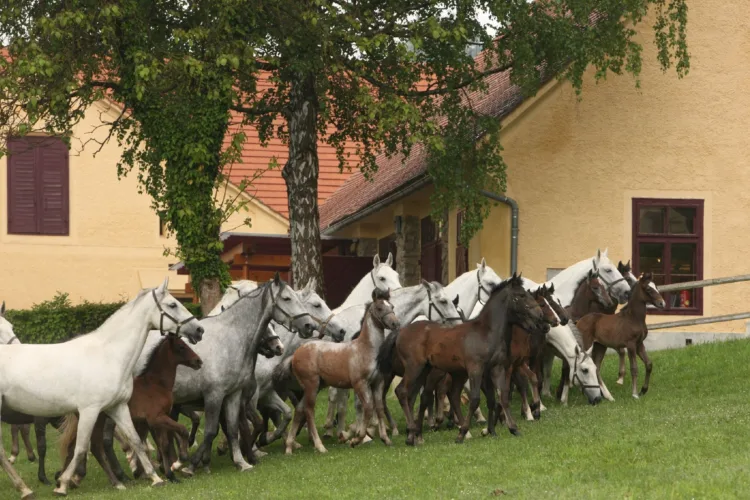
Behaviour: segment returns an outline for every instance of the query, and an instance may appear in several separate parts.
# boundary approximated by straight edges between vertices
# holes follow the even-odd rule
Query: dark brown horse
[[[169,437],[174,435],[180,444],[180,460],[187,461],[187,455],[189,432],[183,425],[173,420],[169,415],[172,407],[173,397],[172,393],[178,365],[184,365],[197,370],[203,365],[200,357],[178,336],[169,334],[154,348],[143,372],[134,378],[132,394],[128,404],[132,421],[142,441],[146,438],[150,429],[157,445],[161,459],[163,470],[168,479],[176,481],[173,470],[173,464],[178,460],[169,449]],[[107,421],[107,416],[101,413],[94,428],[91,440],[92,452],[109,479],[112,485],[119,489],[124,489],[121,479],[125,476],[112,449],[105,449],[104,436],[104,428]],[[68,415],[60,445],[65,466],[72,460],[77,429],[77,415]],[[136,470],[136,476],[140,470]]]
[[[415,423],[412,408],[418,394],[433,367],[452,374],[451,401],[457,401],[466,378],[470,379],[471,395],[469,412],[463,422],[456,441],[462,443],[470,426],[471,418],[479,404],[480,390],[484,391],[488,401],[490,432],[494,435],[494,411],[504,411],[510,431],[514,434],[518,433],[507,404],[510,377],[508,367],[512,323],[520,324],[529,330],[542,327],[542,311],[532,296],[523,288],[521,278],[515,275],[494,288],[486,304],[477,318],[459,325],[445,326],[427,321],[415,322],[390,335],[378,355],[378,366],[383,374],[391,374],[394,349],[404,372],[399,398],[407,420],[407,444],[412,446],[421,435],[424,410],[432,403],[433,391],[424,391],[420,402],[419,422]],[[495,387],[501,388],[501,403],[495,408]],[[491,383],[482,383],[485,378]]]
[[[619,349],[623,348],[627,349],[631,367],[632,387],[632,396],[637,399],[648,391],[652,365],[645,350],[644,341],[647,335],[647,331],[645,322],[647,310],[649,304],[661,309],[665,306],[665,302],[653,282],[651,273],[646,273],[639,278],[638,282],[632,289],[629,301],[625,307],[616,314],[608,315],[597,313],[592,313],[583,317],[577,324],[583,340],[583,347],[586,351],[593,346],[592,357],[596,365],[600,384],[602,384],[600,369],[603,358],[607,348]],[[636,354],[641,358],[646,368],[646,377],[639,395],[637,391],[637,380],[638,372]]]
[[[540,363],[538,359],[546,342],[546,333],[539,329],[528,331],[515,323],[512,327],[512,336],[510,348],[510,368],[513,386],[517,388],[522,398],[522,414],[529,420],[539,419],[541,403],[539,392]],[[567,313],[554,296],[554,287],[548,288],[544,285],[531,293],[535,300],[542,310],[544,322],[553,327],[568,323]],[[455,422],[461,422],[462,418],[459,402],[451,404],[451,408],[456,407],[456,411],[451,410]],[[532,385],[533,403],[529,405],[528,398],[529,381]],[[447,382],[442,380],[440,384],[446,386],[446,393],[451,384],[450,375],[446,375]],[[439,426],[440,422],[436,420],[436,425]],[[438,395],[443,396],[438,389]],[[499,412],[495,418],[500,418]]]

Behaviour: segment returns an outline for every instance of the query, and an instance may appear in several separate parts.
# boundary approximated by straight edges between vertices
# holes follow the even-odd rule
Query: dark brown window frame
[[[665,247],[664,267],[665,273],[665,284],[671,283],[671,244],[678,243],[696,243],[696,280],[703,280],[704,240],[704,200],[700,199],[644,198],[633,198],[632,203],[633,221],[632,225],[633,267],[637,276],[640,272],[640,243],[663,243]],[[640,209],[645,207],[662,207],[667,208],[678,207],[687,207],[696,209],[694,233],[689,235],[662,233],[664,234],[640,234]],[[658,315],[680,315],[703,316],[703,297],[702,288],[694,290],[694,307],[680,308],[660,310],[649,308],[649,314]],[[668,209],[665,213],[664,230],[668,232]]]
[[[43,212],[37,212],[36,231],[25,231],[13,230],[11,220],[16,211],[13,202],[10,191],[13,184],[13,176],[15,172],[13,165],[12,141],[27,141],[30,145],[36,143],[33,147],[37,155],[41,145],[46,141],[62,141],[58,138],[53,136],[40,136],[32,135],[25,137],[17,137],[11,136],[7,138],[9,151],[7,155],[6,165],[7,169],[6,184],[7,194],[6,192],[7,204],[6,229],[8,235],[31,236],[40,236],[65,237],[70,235],[70,172],[69,151],[66,146],[64,177],[65,190],[63,199],[64,205],[63,213],[65,225],[65,231],[56,233],[46,232],[41,229],[40,217]],[[35,196],[40,197],[38,190],[43,190],[43,184],[40,179],[40,169],[36,164],[39,159],[38,155],[35,159],[34,184]],[[38,200],[37,207],[41,207],[44,200]]]

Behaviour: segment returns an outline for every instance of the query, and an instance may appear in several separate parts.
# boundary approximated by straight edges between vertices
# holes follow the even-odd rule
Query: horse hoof
[[[615,384],[622,385],[624,384],[624,380],[622,379],[618,379]]]
[[[67,493],[66,489],[61,488],[57,488],[53,490],[54,495],[56,496],[65,497],[67,496]]]
[[[29,492],[21,497],[22,499],[23,500],[34,500],[35,498],[35,496],[33,492]]]
[[[285,455],[287,455],[291,456],[293,453],[292,449],[290,448],[286,448],[285,451]]]
[[[462,436],[460,433],[459,435],[454,442],[457,444],[463,444],[465,440],[465,436]]]
[[[156,479],[154,479],[151,485],[153,487],[161,487],[166,485],[166,482],[163,480],[159,478],[158,480]]]
[[[540,403],[540,411],[546,411],[547,409],[544,405]]]
[[[13,455],[11,455],[8,459],[8,460],[10,463],[11,464],[15,464],[17,457]]]
[[[302,446],[299,442],[295,441],[292,444],[293,448],[296,449],[301,449],[302,447]]]
[[[540,420],[541,414],[540,410],[538,410],[533,413],[533,419],[536,420]]]
[[[641,398],[640,397],[638,394],[632,394],[632,397],[637,400]]]
[[[520,437],[521,435],[521,433],[517,429],[511,428],[513,429],[509,429],[510,433],[514,436],[516,437]]]
[[[28,457],[29,462],[33,462],[32,463],[36,461],[36,456],[32,455]]]
[[[188,466],[181,469],[182,474],[183,474],[186,476],[190,477],[194,476],[194,471],[192,466]]]
[[[386,436],[382,441],[385,445],[389,447],[393,444],[391,440]]]
[[[171,465],[170,470],[174,472],[175,471],[179,471],[183,466],[183,464],[178,460]]]
[[[126,490],[126,487],[121,483],[119,483],[114,486],[116,490]],[[176,482],[176,477],[175,480]]]
[[[247,465],[243,465],[238,468],[240,472],[245,472],[249,471],[253,469],[253,466],[249,464],[245,464]]]
[[[645,395],[648,391],[648,387],[643,387],[645,388],[642,388],[639,394],[641,396]]]
[[[319,453],[323,454],[328,452],[328,451],[325,447],[321,447],[321,448],[316,449],[318,453]]]
[[[410,435],[410,436],[407,437],[406,441],[406,445],[409,446],[415,446],[415,442],[414,437]]]
[[[484,428],[481,432],[481,435],[485,437],[490,434],[488,428]]]
[[[44,478],[38,478],[39,482],[43,484],[48,486],[52,484],[46,477]]]
[[[395,426],[392,430],[392,434],[391,432],[392,437],[397,437],[399,434],[399,432],[397,428]]]
[[[470,431],[467,431],[465,435],[465,439],[472,439],[473,436],[472,435]]]
[[[255,456],[258,458],[260,458],[264,457],[268,455],[268,453],[260,450],[256,450],[255,452]]]

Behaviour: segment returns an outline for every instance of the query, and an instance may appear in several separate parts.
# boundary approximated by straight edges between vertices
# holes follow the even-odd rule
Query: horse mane
[[[589,273],[586,273],[576,284],[575,288],[574,289],[574,296],[576,292],[577,293],[583,283],[588,279],[589,275]]]
[[[149,352],[147,356],[147,360],[144,365],[144,368],[137,373],[135,373],[135,376],[139,376],[145,373],[150,371],[153,367],[152,366],[155,361],[157,352],[159,351],[159,349],[167,340],[168,335],[164,335],[153,347]]]
[[[225,308],[220,314],[225,312],[229,310],[238,304],[242,300],[248,298],[255,298],[259,296],[263,295],[264,291],[269,287],[271,282],[270,281],[258,286],[256,289],[255,289],[243,295],[240,295],[238,290],[238,299],[234,302]]]

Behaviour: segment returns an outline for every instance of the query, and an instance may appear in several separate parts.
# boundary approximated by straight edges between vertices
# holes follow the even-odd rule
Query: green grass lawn
[[[750,377],[750,341],[735,341],[653,353],[654,371],[649,394],[637,402],[630,397],[628,375],[625,386],[616,386],[616,357],[607,357],[604,378],[617,401],[589,407],[578,390],[571,394],[568,408],[549,402],[540,422],[527,422],[519,419],[518,397],[514,398],[514,414],[518,419],[522,437],[514,439],[504,428],[497,438],[482,438],[478,427],[473,428],[474,438],[461,445],[454,444],[455,430],[425,433],[425,445],[408,449],[401,434],[390,449],[375,441],[356,449],[328,442],[329,454],[316,454],[303,431],[299,438],[304,447],[288,458],[278,442],[269,448],[270,453],[252,472],[236,473],[228,457],[214,455],[211,474],[199,474],[178,484],[152,490],[143,480],[122,492],[111,489],[93,457],[89,457],[89,474],[80,489],[70,491],[69,498],[104,499],[329,498],[477,498],[497,496],[527,498],[750,498],[750,401],[747,388]],[[16,467],[39,498],[53,498],[52,488],[36,483],[36,464],[28,463],[23,452]],[[49,440],[53,448],[48,456],[48,472],[59,469],[56,431],[49,430]],[[0,475],[0,497],[4,499],[18,498],[6,476]],[[390,407],[403,426],[403,415],[395,400],[389,400]],[[326,406],[321,396],[318,407],[318,425],[322,425]],[[3,424],[3,438],[9,450],[9,428]],[[641,382],[645,371],[640,363]]]

